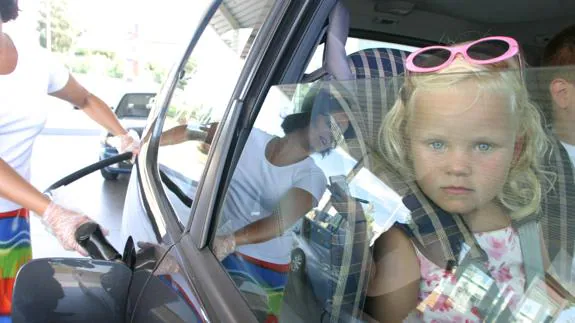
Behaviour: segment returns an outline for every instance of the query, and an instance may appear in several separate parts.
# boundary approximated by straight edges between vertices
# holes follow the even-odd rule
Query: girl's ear
[[[518,137],[516,140],[514,148],[513,160],[513,164],[517,163],[520,157],[523,150],[524,142],[524,137]]]

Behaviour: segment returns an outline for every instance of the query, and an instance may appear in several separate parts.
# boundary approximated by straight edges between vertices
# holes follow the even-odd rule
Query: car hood
[[[132,129],[137,132],[140,137],[141,137],[144,129],[147,123],[147,119],[125,118],[121,119],[119,119],[120,122],[124,128],[124,129],[128,130]],[[111,135],[108,131],[103,129],[101,133],[101,137],[111,136]]]
[[[147,119],[129,118],[121,118],[120,121],[123,127],[127,129],[144,129],[147,123]]]

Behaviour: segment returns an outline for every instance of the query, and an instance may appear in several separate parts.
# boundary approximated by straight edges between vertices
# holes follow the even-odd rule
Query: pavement
[[[57,129],[49,129],[48,133],[58,133],[56,134],[44,134],[38,137],[34,149],[32,160],[32,184],[42,191],[56,181],[78,169],[98,161],[98,154],[100,147],[100,137],[96,135],[65,129],[61,131]],[[121,219],[125,195],[129,177],[124,175],[120,176],[117,181],[107,181],[103,179],[99,172],[95,172],[67,186],[57,190],[57,195],[65,206],[81,210],[109,230],[108,240],[119,250],[123,250],[123,243],[120,237]],[[53,236],[45,230],[38,217],[33,216],[31,220],[33,258],[56,257],[82,257],[77,253],[64,250]]]

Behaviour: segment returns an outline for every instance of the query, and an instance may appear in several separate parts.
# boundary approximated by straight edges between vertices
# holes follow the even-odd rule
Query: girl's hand
[[[75,241],[75,233],[79,226],[87,222],[96,222],[84,214],[79,213],[62,207],[53,202],[51,202],[42,215],[42,222],[46,227],[58,240],[65,250],[75,250],[84,256],[88,256],[88,253]],[[107,235],[107,230],[101,228],[105,235]]]

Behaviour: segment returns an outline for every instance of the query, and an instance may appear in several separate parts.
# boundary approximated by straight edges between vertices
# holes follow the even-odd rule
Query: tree
[[[164,68],[158,65],[151,62],[146,63],[146,69],[152,73],[155,82],[159,84],[163,83],[168,73],[168,71]]]
[[[47,28],[48,12],[47,10],[50,6],[50,19],[51,35],[52,51],[64,53],[68,52],[74,43],[75,39],[82,33],[72,26],[69,21],[69,13],[67,10],[67,0],[40,0],[41,9],[40,12],[40,17],[38,21],[37,31],[40,33],[40,42],[43,47],[47,46]]]
[[[183,90],[184,90],[187,85],[189,80],[193,77],[197,70],[197,64],[195,60],[194,60],[191,56],[188,61],[184,67],[184,70],[180,72],[180,78],[177,87]]]

